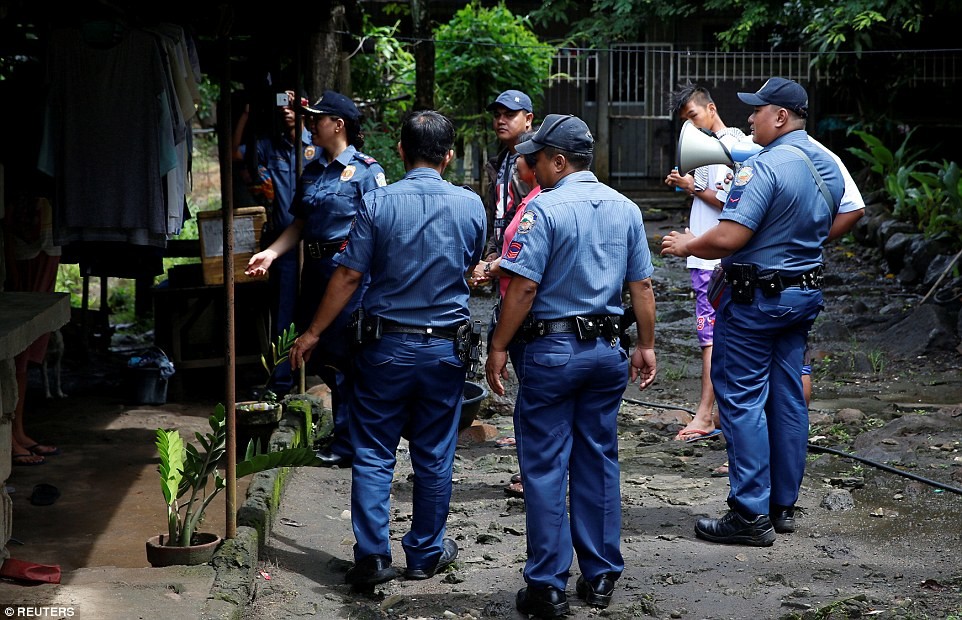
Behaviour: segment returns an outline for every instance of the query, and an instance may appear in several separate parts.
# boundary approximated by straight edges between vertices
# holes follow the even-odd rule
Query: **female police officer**
[[[308,326],[323,296],[336,265],[332,259],[345,242],[363,193],[387,183],[383,169],[373,158],[360,152],[363,142],[359,124],[360,114],[352,99],[329,89],[311,106],[305,106],[313,144],[322,149],[323,155],[305,165],[291,210],[295,220],[268,248],[250,258],[247,274],[263,274],[277,257],[295,247],[299,240],[304,240],[304,260],[295,323],[301,334]],[[328,466],[350,464],[353,456],[348,427],[352,374],[348,342],[344,328],[366,289],[365,285],[359,287],[353,298],[323,336],[321,346],[312,360],[312,372],[319,375],[331,390],[334,415],[334,439],[330,446],[317,455]]]

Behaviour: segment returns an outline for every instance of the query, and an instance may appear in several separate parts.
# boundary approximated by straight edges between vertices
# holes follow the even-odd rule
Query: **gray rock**
[[[828,493],[823,499],[820,506],[830,511],[843,511],[853,509],[855,505],[853,497],[849,491],[842,489],[835,489]]]

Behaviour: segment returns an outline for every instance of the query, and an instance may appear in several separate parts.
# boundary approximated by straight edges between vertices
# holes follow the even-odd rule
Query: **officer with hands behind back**
[[[500,268],[512,273],[486,364],[486,379],[496,393],[503,396],[508,347],[519,362],[515,369],[520,384],[514,415],[516,440],[525,491],[528,555],[523,576],[528,585],[517,593],[517,610],[544,618],[560,617],[569,611],[565,590],[575,548],[581,572],[576,593],[591,606],[606,608],[625,565],[620,550],[621,503],[617,416],[629,376],[645,389],[655,378],[654,328],[655,304],[650,278],[653,269],[642,217],[636,204],[603,184],[589,171],[594,141],[585,122],[574,116],[549,114],[533,138],[516,146],[522,155],[536,154],[535,175],[543,190],[527,207],[515,236],[501,258]],[[622,290],[627,281],[638,322],[638,343],[630,358],[620,346],[618,325],[623,313]],[[570,523],[566,499],[570,491]]]
[[[831,156],[809,140],[805,128],[809,101],[805,89],[794,81],[773,76],[755,93],[737,93],[741,101],[755,108],[749,119],[755,143],[765,147],[739,169],[717,226],[699,236],[673,231],[662,240],[662,254],[686,257],[721,258],[727,284],[717,310],[711,374],[727,446],[730,484],[729,512],[721,519],[700,519],[695,526],[696,536],[713,542],[762,546],[772,545],[777,534],[795,531],[794,512],[805,467],[809,424],[801,377],[806,336],[822,307],[821,274],[821,247],[828,237],[843,191],[842,174]]]
[[[355,360],[357,370],[350,431],[355,451],[352,472],[352,523],[356,540],[354,551],[355,566],[347,572],[346,583],[366,588],[393,579],[397,573],[392,566],[390,497],[397,447],[403,434],[409,441],[413,470],[414,500],[410,529],[402,539],[408,579],[429,579],[456,559],[458,548],[453,539],[444,537],[452,489],[452,472],[468,358],[465,353],[470,328],[468,303],[470,292],[465,273],[480,259],[485,239],[485,212],[480,198],[471,190],[444,181],[440,175],[453,157],[454,129],[449,119],[434,111],[417,111],[408,116],[402,125],[399,152],[408,171],[400,181],[365,194],[345,249],[334,258],[338,265],[311,325],[293,344],[289,357],[295,369],[309,360],[320,339],[370,273],[370,286],[353,322],[359,345]]]
[[[343,246],[364,193],[387,184],[383,169],[373,158],[361,152],[364,140],[360,130],[360,113],[352,100],[342,94],[328,90],[314,104],[305,108],[313,143],[323,150],[323,154],[305,165],[291,210],[294,220],[270,246],[252,257],[247,268],[247,274],[263,274],[278,257],[294,248],[300,240],[304,240],[304,259],[295,322],[299,333],[303,333],[311,321],[337,265],[333,259]],[[353,375],[346,327],[352,311],[359,305],[367,284],[366,277],[344,310],[330,326],[329,331],[311,366],[313,373],[321,377],[331,390],[334,419],[333,443],[317,454],[325,466],[349,466],[354,453],[350,442],[349,423]]]

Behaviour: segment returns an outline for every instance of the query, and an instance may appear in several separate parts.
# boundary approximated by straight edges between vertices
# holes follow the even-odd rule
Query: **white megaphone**
[[[677,151],[678,157],[678,167],[681,174],[687,174],[698,167],[714,164],[723,164],[737,169],[747,158],[761,150],[760,146],[750,140],[743,140],[735,143],[730,150],[710,131],[696,127],[691,121],[686,121],[682,127],[679,138]]]

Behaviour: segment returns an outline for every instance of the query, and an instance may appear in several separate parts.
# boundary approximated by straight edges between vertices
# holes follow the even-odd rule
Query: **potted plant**
[[[260,444],[266,444],[273,429],[278,425],[283,413],[283,406],[274,392],[266,388],[278,366],[288,359],[290,349],[298,335],[293,322],[278,338],[276,343],[271,342],[272,361],[271,365],[262,355],[261,360],[269,375],[259,400],[237,402],[235,406],[239,449],[252,440]]]
[[[221,539],[213,533],[198,533],[197,528],[202,521],[206,510],[216,496],[226,488],[226,482],[217,467],[226,450],[226,433],[225,406],[218,404],[209,419],[210,430],[204,435],[194,433],[201,449],[183,441],[178,430],[156,429],[156,444],[160,458],[159,470],[163,495],[167,506],[168,533],[153,537],[147,541],[147,560],[154,566],[165,566],[175,564],[201,564],[209,561]],[[311,448],[301,447],[261,453],[252,442],[248,445],[244,460],[236,464],[236,478],[279,467],[308,466],[318,465],[319,461]]]

